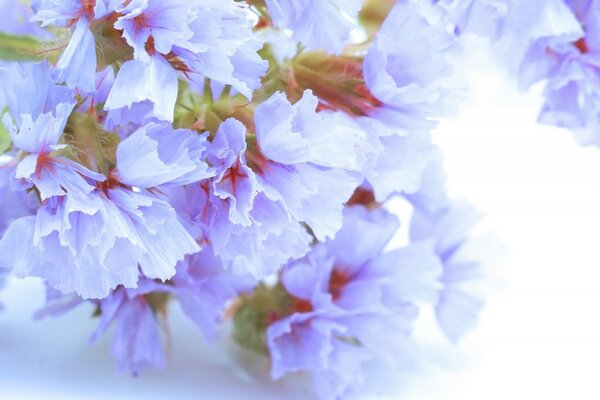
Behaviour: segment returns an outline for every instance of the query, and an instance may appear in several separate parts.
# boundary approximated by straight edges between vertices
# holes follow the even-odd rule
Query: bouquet
[[[598,81],[595,28],[600,10],[595,1],[517,0],[35,0],[25,3],[0,0],[0,117],[0,273],[18,278],[40,277],[47,285],[47,302],[36,316],[57,316],[83,303],[93,303],[98,325],[93,340],[115,325],[112,350],[120,370],[138,374],[147,368],[165,368],[164,331],[172,305],[177,302],[206,340],[217,340],[224,322],[232,321],[234,338],[243,348],[264,355],[274,380],[296,372],[311,376],[318,397],[339,399],[361,382],[365,366],[400,363],[413,346],[412,327],[421,310],[434,310],[440,330],[454,343],[475,325],[485,300],[476,285],[485,279],[487,262],[497,257],[495,239],[473,234],[482,215],[465,202],[451,198],[446,188],[442,157],[431,138],[432,129],[459,104],[465,88],[458,76],[463,35],[476,34],[496,43],[519,39],[519,75],[524,86],[547,79],[546,101],[541,121],[571,128],[584,144],[598,143],[598,91],[588,81]],[[394,211],[399,202],[409,211],[403,216]]]

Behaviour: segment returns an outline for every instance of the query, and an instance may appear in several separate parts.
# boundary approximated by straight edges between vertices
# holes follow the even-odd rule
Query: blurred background
[[[491,57],[485,41],[469,40],[465,47],[466,66],[464,73],[471,90],[457,115],[443,122],[435,132],[435,140],[444,153],[452,196],[466,199],[489,216],[481,231],[493,230],[507,249],[508,259],[495,275],[500,276],[477,329],[456,346],[450,345],[434,328],[427,314],[416,327],[421,361],[399,371],[372,371],[363,390],[352,397],[358,399],[463,399],[600,399],[600,177],[600,149],[578,147],[569,132],[535,123],[541,104],[541,86],[526,94],[519,92],[514,78],[500,67],[502,61]],[[302,379],[270,383],[266,361],[241,351],[229,339],[206,345],[192,324],[182,316],[177,307],[172,307],[168,369],[163,372],[147,372],[136,378],[118,373],[110,353],[110,334],[91,347],[87,340],[96,327],[89,304],[59,318],[33,322],[31,314],[43,304],[44,290],[39,280],[10,281],[0,298],[6,309],[0,313],[0,399],[234,399],[250,397],[260,399],[306,399]]]

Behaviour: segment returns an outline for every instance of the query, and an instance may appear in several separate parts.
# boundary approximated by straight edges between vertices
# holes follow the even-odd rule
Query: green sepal
[[[252,294],[240,298],[239,303],[235,310],[234,323],[234,339],[240,346],[248,350],[264,355],[269,354],[266,342],[266,331],[270,323],[292,312],[290,305],[292,300],[281,284],[273,287],[261,284],[255,290]]]

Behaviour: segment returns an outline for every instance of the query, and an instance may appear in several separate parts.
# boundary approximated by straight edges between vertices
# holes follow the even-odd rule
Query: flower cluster
[[[539,118],[540,123],[571,129],[580,145],[600,146],[598,131],[600,124],[600,73],[598,65],[598,52],[600,48],[600,3],[596,0],[542,0],[533,2],[522,0],[441,0],[415,1],[428,19],[444,26],[455,34],[472,33],[494,39],[505,39],[517,50],[524,46],[523,55],[520,59],[519,78],[521,86],[526,89],[539,82],[545,81],[544,102]]]
[[[469,206],[448,199],[438,154],[429,134],[456,97],[450,64],[457,31],[478,30],[458,17],[459,12],[481,13],[478,3],[502,13],[501,2],[472,1],[464,8],[441,1],[456,19],[454,32],[435,20],[435,6],[421,7],[408,0],[382,3],[353,0],[38,0],[0,17],[12,21],[2,26],[0,49],[0,180],[0,270],[10,269],[14,278],[41,277],[48,287],[48,302],[37,316],[58,315],[84,302],[94,304],[99,323],[94,340],[115,325],[112,351],[121,369],[134,373],[166,366],[160,328],[167,323],[169,304],[175,300],[208,340],[215,339],[226,315],[234,316],[236,341],[269,357],[274,380],[297,370],[313,374],[317,392],[326,399],[344,395],[361,377],[362,364],[375,360],[392,362],[410,345],[412,325],[421,307],[434,306],[441,329],[454,342],[473,326],[484,301],[465,284],[482,278],[481,244],[469,234],[479,217]],[[411,221],[401,221],[387,209],[387,200],[400,197],[413,205]],[[410,240],[399,247],[389,248],[400,224],[411,224]]]
[[[600,2],[593,0],[581,1],[565,0],[556,29],[549,34],[539,37],[530,45],[521,67],[521,79],[524,87],[546,79],[544,95],[545,101],[540,117],[540,122],[571,129],[580,144],[600,146],[600,71],[598,61],[598,53],[600,46]]]

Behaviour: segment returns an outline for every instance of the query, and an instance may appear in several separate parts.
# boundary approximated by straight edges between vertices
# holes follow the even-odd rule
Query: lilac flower
[[[184,196],[198,201],[197,206],[187,210],[193,213],[188,217],[198,225],[204,237],[212,244],[215,253],[222,261],[226,268],[240,274],[250,273],[256,276],[265,276],[276,271],[284,262],[293,257],[299,257],[307,252],[310,237],[298,222],[292,220],[282,205],[271,199],[264,193],[258,193],[258,184],[256,175],[245,163],[244,156],[245,146],[245,128],[237,121],[230,119],[222,124],[210,147],[208,160],[217,172],[217,176],[208,182],[188,188]]]
[[[377,356],[393,361],[406,344],[417,309],[414,302],[434,298],[441,267],[430,245],[425,243],[385,252],[385,248],[398,228],[398,221],[394,216],[380,209],[371,211],[361,206],[346,208],[343,226],[334,239],[316,246],[305,258],[289,264],[284,270],[281,279],[285,288],[293,298],[292,303],[294,309],[290,314],[277,319],[267,328],[267,341],[272,363],[272,375],[276,379],[288,372],[303,370],[312,371],[319,394],[325,398],[338,398],[360,377],[360,361]]]
[[[74,291],[86,298],[104,298],[110,290],[120,285],[130,288],[136,287],[140,272],[148,278],[165,280],[174,276],[176,263],[186,255],[197,252],[200,248],[178,221],[175,212],[167,202],[148,193],[132,191],[118,185],[91,191],[82,202],[74,201],[71,193],[44,203],[35,217],[26,217],[14,222],[10,227],[0,243],[3,253],[0,264],[14,267],[14,274],[19,277],[42,276],[54,287],[66,293]],[[11,247],[29,250],[16,252],[3,251]]]
[[[68,87],[57,85],[51,78],[51,68],[45,61],[38,63],[11,63],[0,69],[0,78],[3,84],[0,88],[0,97],[3,101],[3,107],[7,106],[15,123],[20,127],[22,115],[30,115],[33,120],[37,119],[41,114],[51,113],[61,119],[68,117],[68,113],[75,104],[73,92]],[[23,96],[22,93],[35,93],[35,96]],[[56,115],[59,111],[66,115]]]
[[[97,329],[90,338],[91,343],[97,341],[112,325],[116,326],[113,338],[112,352],[118,363],[118,369],[122,372],[127,372],[137,375],[147,368],[162,369],[166,366],[164,351],[161,340],[160,324],[159,318],[166,316],[166,305],[173,287],[150,280],[141,280],[138,289],[127,289],[119,287],[103,300],[96,300],[91,302],[96,308],[96,313],[100,316]],[[57,317],[81,305],[85,302],[75,293],[65,294],[47,286],[46,291],[46,305],[35,313],[34,318],[39,319],[47,317]]]
[[[413,193],[418,190],[421,185],[421,179],[425,169],[437,149],[432,142],[430,133],[425,130],[406,131],[397,128],[391,127],[375,118],[363,116],[353,118],[338,112],[335,117],[340,125],[351,127],[362,131],[368,139],[363,151],[367,159],[364,169],[366,180],[373,192],[377,201],[384,202],[394,195],[399,194]]]
[[[113,338],[113,356],[117,359],[119,370],[137,375],[145,369],[161,369],[165,367],[165,358],[160,329],[160,322],[167,323],[168,305],[171,299],[177,300],[185,314],[195,323],[205,338],[212,340],[217,338],[219,325],[230,302],[242,292],[247,291],[255,284],[254,280],[226,273],[208,246],[199,253],[184,260],[177,267],[177,274],[167,285],[143,278],[136,289],[117,288],[105,299],[92,301],[98,308],[100,319],[98,327],[90,339],[93,343],[113,325],[117,326]],[[37,319],[49,316],[56,317],[82,304],[83,300],[74,293],[64,294],[55,290],[51,287],[47,287],[46,306],[35,314]]]
[[[572,0],[539,0],[535,2],[522,0],[411,0],[419,10],[431,23],[442,26],[457,36],[470,33],[496,40],[509,38],[514,53],[518,52],[523,44],[527,44],[530,38],[537,39],[541,37],[560,35],[573,24],[573,18],[565,4]]]
[[[349,42],[351,31],[357,26],[353,21],[357,19],[362,4],[361,0],[266,0],[266,4],[273,22],[278,28],[291,30],[292,37],[308,49],[322,49],[338,55]]]
[[[148,278],[165,280],[175,275],[175,264],[186,255],[198,252],[199,246],[178,221],[175,212],[167,202],[147,193],[138,193],[126,188],[114,187],[103,190],[96,190],[88,194],[84,202],[78,203],[69,195],[55,198],[43,204],[35,217],[26,217],[13,222],[0,242],[0,265],[13,268],[16,277],[39,276],[47,280],[52,286],[65,293],[74,291],[86,298],[103,298],[114,288],[120,285],[130,288],[136,287],[140,272]],[[9,248],[19,250],[8,252]]]
[[[125,2],[116,9],[120,16],[115,23],[115,28],[123,31],[123,37],[133,49],[135,59],[148,58],[147,47],[153,47],[150,51],[156,51],[162,54],[169,54],[176,44],[189,41],[194,34],[189,25],[196,17],[198,10],[194,9],[194,4],[184,0],[157,1],[151,0],[134,0]]]
[[[598,53],[600,46],[598,31],[600,24],[600,14],[598,10],[598,1],[564,1],[569,9],[563,5],[564,11],[553,13],[561,18],[552,22],[557,29],[535,41],[529,48],[521,66],[521,81],[523,86],[528,86],[541,80],[547,80],[545,92],[545,102],[539,118],[544,123],[571,129],[581,145],[593,145],[600,146],[600,138],[598,131],[600,124],[600,71],[598,67]]]
[[[444,108],[443,100],[447,99],[448,90],[444,84],[451,71],[448,61],[448,52],[454,42],[454,38],[439,27],[431,24],[419,14],[411,2],[398,2],[387,17],[374,43],[369,49],[364,62],[364,78],[370,91],[384,106],[372,109],[370,116],[389,124],[394,124],[409,130],[428,128],[433,126],[431,119],[439,117]]]
[[[240,122],[230,119],[221,125],[210,147],[207,160],[216,171],[215,179],[191,190],[204,192],[197,195],[201,202],[197,215],[190,217],[201,223],[207,240],[212,244],[215,252],[229,268],[237,272],[250,273],[256,277],[263,277],[274,272],[289,259],[301,257],[307,252],[311,239],[299,223],[305,222],[319,241],[332,236],[340,228],[342,206],[362,180],[360,146],[364,137],[359,130],[342,130],[329,119],[316,113],[317,99],[307,91],[302,100],[292,105],[278,92],[258,107],[255,114],[256,140],[250,140],[250,149],[246,143],[246,129]]]
[[[310,371],[319,397],[326,399],[333,399],[338,398],[346,393],[351,385],[359,384],[362,380],[360,369],[363,363],[368,360],[368,355],[355,345],[344,341],[347,331],[345,327],[326,317],[322,317],[317,311],[306,313],[296,313],[271,325],[268,331],[268,340],[272,365],[272,377],[277,380],[287,372]]]
[[[183,129],[173,130],[170,124],[162,124],[150,123],[139,128],[118,146],[116,157],[118,166],[115,175],[118,181],[126,185],[144,188],[156,187],[164,184],[175,185],[184,185],[200,181],[209,178],[214,175],[204,161],[207,148],[206,135],[199,135],[194,131]]]
[[[414,192],[419,188],[421,176],[435,149],[428,133],[436,125],[436,120],[446,113],[451,99],[455,98],[458,91],[452,88],[449,78],[451,70],[447,59],[455,39],[441,27],[429,22],[420,15],[411,2],[398,2],[391,11],[366,55],[363,66],[364,79],[374,106],[368,109],[365,116],[355,117],[355,122],[368,135],[373,151],[364,173],[378,201],[385,201],[393,194]]]
[[[63,82],[72,88],[76,88],[85,93],[93,93],[95,89],[97,64],[96,47],[96,42],[90,27],[92,21],[102,18],[113,11],[118,0],[100,0],[96,1],[84,0],[66,0],[62,1],[50,0],[41,0],[36,13],[30,20],[42,22],[42,27],[51,24],[73,24],[73,30],[71,39],[58,61],[56,66],[58,71],[57,78],[59,82]]]
[[[2,77],[8,79],[24,79],[6,84],[4,94],[10,112],[4,115],[2,120],[11,137],[13,146],[30,154],[17,164],[14,176],[16,185],[23,189],[27,189],[34,185],[38,188],[42,202],[54,196],[64,196],[68,191],[80,199],[94,189],[85,179],[104,181],[104,176],[93,172],[70,160],[53,153],[67,146],[58,143],[75,104],[74,99],[68,89],[54,84],[48,77],[49,66],[45,63],[16,65],[10,70],[5,71]],[[27,96],[22,100],[16,97],[19,93],[27,93],[29,86],[35,86],[35,90],[41,91],[46,96]]]
[[[112,348],[113,355],[118,361],[118,369],[123,372],[130,372],[136,375],[148,368],[157,369],[163,369],[166,365],[164,352],[160,336],[159,313],[165,310],[152,308],[157,306],[152,304],[147,295],[151,294],[155,296],[163,294],[168,294],[172,289],[168,286],[144,279],[137,289],[118,288],[108,297],[97,304],[101,313],[99,325],[96,331],[91,338],[92,342],[98,339],[113,323],[117,326],[113,337]]]
[[[177,273],[172,281],[174,287],[173,292],[185,314],[194,322],[206,339],[213,340],[217,338],[219,325],[223,321],[226,308],[239,294],[251,290],[256,283],[255,279],[248,276],[237,276],[225,271],[218,257],[214,255],[212,248],[208,246],[198,253],[189,257],[177,267]]]
[[[141,128],[128,139],[120,143],[117,149],[117,167],[108,178],[66,158],[57,155],[53,152],[66,146],[57,144],[72,106],[61,103],[55,106],[57,117],[51,113],[41,114],[34,122],[30,114],[21,114],[18,128],[7,113],[4,119],[15,146],[29,153],[17,166],[15,174],[16,182],[23,188],[35,186],[43,203],[35,216],[21,218],[12,224],[0,242],[0,265],[13,268],[16,276],[42,276],[54,287],[66,293],[74,291],[86,298],[102,298],[119,285],[135,288],[140,272],[148,278],[167,280],[175,274],[175,266],[185,255],[197,252],[200,247],[179,222],[174,209],[165,201],[147,190],[159,185],[190,183],[212,175],[201,158],[205,147],[205,138],[184,130],[175,131],[166,126],[154,125]],[[153,169],[153,176],[148,175],[147,165],[136,164],[143,156]],[[49,89],[48,99],[56,98],[56,94]],[[38,104],[27,104],[30,108],[40,108]],[[8,252],[7,248],[23,250]],[[53,108],[48,102],[42,106]],[[141,190],[132,191],[132,185]]]
[[[172,0],[167,2],[155,0],[134,0],[116,9],[120,16],[114,24],[115,28],[123,31],[123,37],[134,50],[134,59],[124,63],[119,72],[105,106],[114,121],[123,113],[136,117],[139,122],[154,118],[171,121],[178,90],[177,70],[183,72],[187,78],[199,82],[209,78],[234,87],[248,98],[252,97],[252,90],[260,86],[260,78],[266,70],[267,64],[256,53],[263,46],[252,34],[252,23],[243,4],[231,0],[214,2]]]
[[[451,341],[456,342],[475,326],[484,304],[484,284],[491,272],[491,265],[503,252],[495,238],[490,235],[473,237],[472,232],[483,216],[467,203],[450,200],[445,192],[445,186],[440,163],[436,160],[427,170],[423,188],[415,194],[408,197],[415,207],[410,229],[410,239],[416,243],[433,243],[436,254],[443,266],[443,272],[440,279],[441,287],[435,303],[435,309],[438,323],[442,330]]]
[[[154,120],[172,121],[178,88],[178,79],[176,73],[165,59],[159,56],[151,56],[147,61],[131,60],[124,64],[119,71],[104,107],[108,112],[108,119],[116,126],[120,121],[125,122],[131,121],[137,124],[141,124]]]

